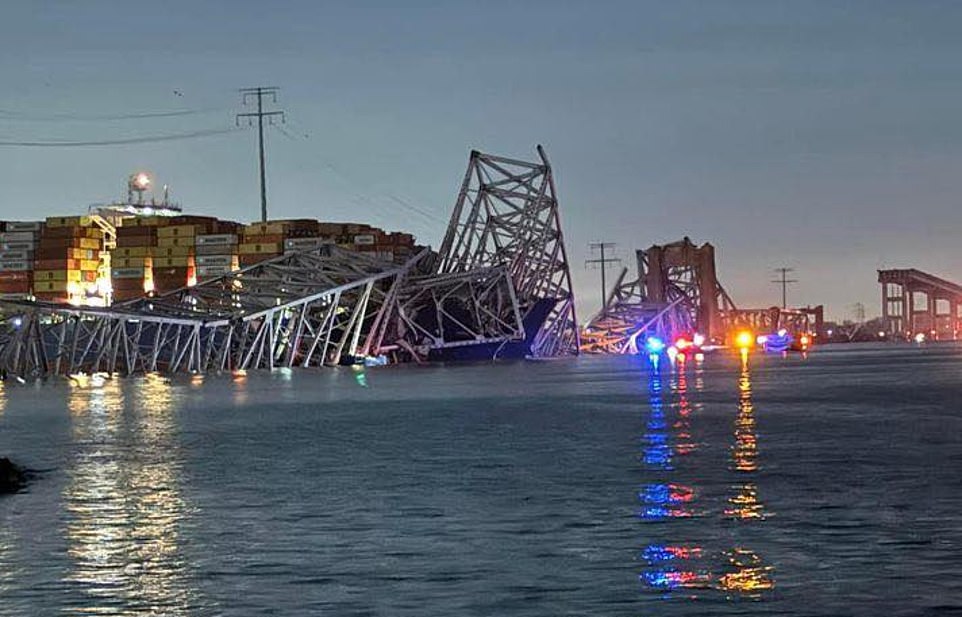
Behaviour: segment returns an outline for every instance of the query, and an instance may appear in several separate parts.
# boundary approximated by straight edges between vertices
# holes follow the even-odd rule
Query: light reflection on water
[[[638,495],[642,505],[640,516],[643,521],[671,524],[670,536],[686,530],[692,533],[691,522],[679,521],[697,515],[691,507],[698,493],[698,487],[679,483],[679,465],[672,463],[681,456],[697,455],[698,445],[693,433],[694,411],[700,409],[701,403],[690,401],[688,370],[694,368],[693,384],[696,395],[704,388],[703,365],[699,362],[686,362],[684,356],[678,356],[679,361],[673,362],[669,379],[670,400],[666,406],[662,390],[662,375],[656,362],[650,365],[648,376],[648,416],[645,427],[643,464],[649,477],[654,476],[663,481],[643,485]],[[645,589],[661,593],[683,591],[685,597],[693,597],[716,590],[726,595],[758,599],[762,592],[774,588],[773,568],[765,564],[759,555],[745,546],[709,549],[694,542],[667,542],[660,540],[644,547],[639,558],[645,566],[639,577]],[[698,511],[698,515],[720,516],[739,524],[764,520],[769,515],[758,496],[758,486],[749,477],[758,470],[758,443],[748,354],[742,353],[738,380],[738,402],[734,425],[734,439],[728,469],[741,477],[722,512]],[[671,418],[666,417],[666,407],[672,411]]]
[[[764,504],[759,498],[757,484],[750,478],[759,470],[755,410],[752,400],[752,386],[748,351],[741,350],[741,367],[738,383],[738,411],[734,424],[734,444],[731,450],[731,469],[736,473],[746,477],[732,487],[734,494],[728,498],[729,507],[724,512],[725,516],[744,523],[756,523],[768,517]],[[760,592],[774,588],[773,567],[766,565],[760,556],[750,549],[743,546],[737,546],[726,552],[727,563],[718,581],[719,588],[727,592],[734,592],[756,598]]]
[[[193,595],[178,544],[180,524],[186,511],[178,486],[182,458],[176,438],[176,425],[172,416],[178,396],[167,380],[154,374],[141,379],[128,381],[123,388],[121,380],[74,379],[68,398],[77,450],[69,470],[63,499],[69,516],[65,532],[73,567],[68,577],[86,596],[75,610],[79,614],[116,615],[186,615]]]

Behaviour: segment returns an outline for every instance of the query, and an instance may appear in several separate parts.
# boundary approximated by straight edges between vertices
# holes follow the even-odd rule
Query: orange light
[[[676,340],[675,346],[678,351],[683,351],[688,348],[693,344],[683,337]]]
[[[739,331],[735,337],[735,345],[741,349],[749,349],[755,344],[755,336],[750,331]]]
[[[801,335],[800,339],[799,340],[802,347],[808,347],[810,344],[811,340],[809,336],[807,335]]]

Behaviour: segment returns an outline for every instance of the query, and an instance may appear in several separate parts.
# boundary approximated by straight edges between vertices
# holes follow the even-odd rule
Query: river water
[[[5,383],[0,394],[0,454],[38,471],[28,491],[0,498],[0,615],[749,615],[883,615],[962,614],[962,346],[820,348],[808,357],[719,354],[678,364],[623,357],[481,365],[283,371],[267,374]]]

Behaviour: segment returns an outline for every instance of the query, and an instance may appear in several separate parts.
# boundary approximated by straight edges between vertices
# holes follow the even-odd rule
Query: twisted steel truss
[[[370,327],[397,289],[407,271],[424,256],[424,252],[400,267],[329,245],[309,251],[282,256],[197,285],[159,296],[126,302],[107,309],[74,307],[52,303],[2,302],[3,321],[0,330],[0,371],[25,377],[51,374],[205,371],[328,365],[336,364],[370,346]]]
[[[637,277],[626,282],[627,268],[623,270],[604,307],[590,320],[583,333],[583,351],[599,353],[638,353],[638,338],[650,335],[672,341],[680,335],[692,335],[697,331],[710,339],[721,340],[725,336],[726,316],[736,310],[733,302],[716,277],[713,248],[709,243],[698,247],[687,237],[677,242],[636,251]]]
[[[388,354],[399,360],[429,358],[441,352],[475,347],[494,357],[509,344],[537,356],[572,354],[578,349],[573,297],[550,168],[540,146],[541,163],[528,163],[474,152],[439,256],[426,249],[400,265],[330,245],[280,256],[223,276],[162,295],[131,300],[105,308],[84,308],[58,303],[0,300],[0,376],[41,377],[51,374],[165,372],[199,372],[335,365],[371,355]]]
[[[563,239],[552,170],[542,147],[537,147],[540,162],[532,163],[473,151],[440,253],[437,274],[465,273],[475,269],[503,266],[510,277],[525,315],[534,310],[539,301],[552,298],[556,303],[533,338],[530,352],[536,356],[552,356],[578,353],[579,339],[569,265]]]

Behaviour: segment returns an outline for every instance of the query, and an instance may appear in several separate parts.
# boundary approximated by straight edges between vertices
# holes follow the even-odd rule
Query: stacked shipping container
[[[57,302],[84,303],[88,296],[96,295],[103,244],[103,232],[87,215],[66,217],[48,217],[42,230],[33,265],[33,294],[37,299]]]
[[[211,230],[215,233],[196,235],[194,251],[195,255],[196,277],[198,282],[222,276],[240,268],[238,232],[241,228],[241,224],[225,221],[218,221]]]
[[[27,299],[32,295],[33,285],[33,262],[35,252],[43,226],[42,222],[11,222],[0,223],[0,284],[0,297],[11,299]]]
[[[240,268],[287,253],[312,249],[333,242],[346,249],[370,253],[384,260],[401,262],[410,257],[415,249],[413,235],[402,233],[390,233],[364,224],[319,222],[311,219],[278,220],[244,226],[210,217],[186,216],[169,217],[138,216],[125,218],[117,228],[116,247],[109,256],[104,252],[103,234],[90,217],[49,217],[46,222],[0,222],[0,297],[25,299],[35,295],[38,299],[79,303],[89,300],[98,286],[98,270],[109,266],[114,302],[141,297],[148,292],[162,293],[223,275]]]
[[[158,230],[169,223],[169,217],[136,217],[125,220],[123,225],[117,228],[117,246],[111,254],[113,302],[121,302],[143,296],[146,292],[154,289],[153,274],[153,254],[157,246]]]
[[[284,254],[287,240],[304,240],[318,237],[318,221],[311,219],[294,219],[273,221],[262,223],[254,223],[244,226],[242,239],[239,249],[241,266],[248,266]]]

